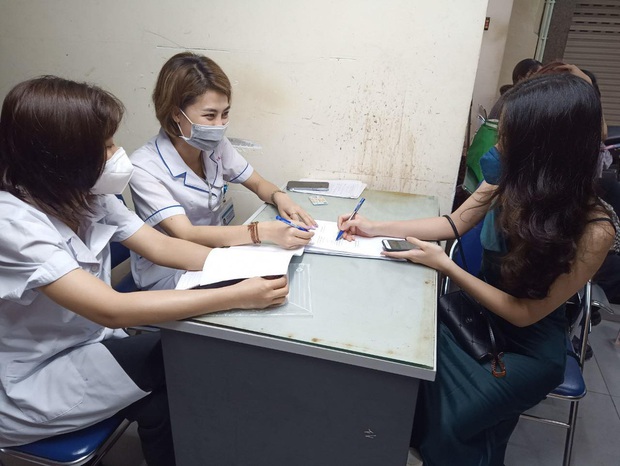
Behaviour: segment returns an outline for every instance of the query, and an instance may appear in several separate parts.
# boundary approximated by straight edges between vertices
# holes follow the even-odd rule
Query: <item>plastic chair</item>
[[[449,257],[462,268],[465,268],[459,251],[462,246],[469,272],[473,275],[477,276],[481,269],[483,250],[480,239],[480,235],[483,225],[482,221],[461,237],[462,244],[455,240],[450,249]],[[442,288],[442,295],[450,291],[450,280],[445,276]]]
[[[521,419],[527,419],[561,427],[567,429],[563,458],[563,466],[570,466],[579,402],[586,395],[587,390],[582,370],[586,355],[588,335],[590,331],[590,324],[592,304],[592,286],[589,281],[584,287],[583,292],[577,297],[581,312],[581,318],[579,326],[581,328],[580,337],[581,344],[579,354],[575,353],[570,337],[571,331],[567,332],[566,344],[567,350],[567,358],[564,379],[563,383],[550,393],[548,397],[567,401],[569,405],[569,412],[567,421],[545,418],[525,413],[521,415]]]
[[[571,458],[579,400],[585,396],[587,392],[582,370],[585,360],[588,336],[590,329],[591,310],[593,305],[600,306],[597,299],[592,299],[592,285],[589,281],[580,293],[571,300],[580,309],[575,318],[581,317],[579,327],[581,331],[580,337],[581,343],[579,354],[576,354],[571,341],[572,328],[567,329],[566,339],[567,357],[563,383],[551,392],[547,397],[564,400],[570,403],[568,421],[563,421],[544,418],[529,414],[521,414],[522,418],[562,427],[567,429],[563,459],[563,466],[569,466]],[[480,240],[482,222],[462,236],[462,245],[456,240],[451,248],[449,255],[453,261],[463,268],[459,247],[463,248],[470,273],[477,275],[481,267],[483,250]],[[450,280],[446,277],[442,289],[443,294],[450,291]],[[595,294],[599,296],[598,289]]]
[[[121,416],[117,415],[89,427],[73,432],[55,436],[20,446],[0,448],[0,452],[6,456],[16,458],[35,465],[52,466],[78,466],[86,464],[93,466],[100,464],[101,460],[127,428],[130,423]],[[0,465],[4,464],[0,459]]]

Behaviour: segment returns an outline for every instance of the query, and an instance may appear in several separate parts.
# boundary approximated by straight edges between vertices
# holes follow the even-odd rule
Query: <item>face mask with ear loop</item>
[[[184,136],[179,122],[176,122],[180,132],[180,137],[192,146],[208,154],[212,153],[217,146],[222,140],[229,124],[223,125],[202,125],[193,123],[187,116],[182,109],[179,110],[191,124],[191,132],[190,137]],[[222,186],[222,196],[213,195],[213,187],[209,181],[205,170],[205,181],[209,189],[207,204],[209,209],[213,212],[217,212],[223,206],[226,189]]]
[[[91,189],[91,194],[122,194],[130,180],[133,173],[133,166],[123,147],[117,149],[113,156],[107,160],[103,172],[97,180],[95,184]]]
[[[228,126],[228,123],[224,125],[202,125],[193,123],[181,109],[180,111],[191,124],[191,132],[190,137],[184,136],[180,126],[179,122],[176,122],[180,132],[180,137],[192,146],[207,153],[212,152],[222,140]]]

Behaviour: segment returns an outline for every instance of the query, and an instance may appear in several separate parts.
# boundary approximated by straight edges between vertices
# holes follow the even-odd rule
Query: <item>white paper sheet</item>
[[[329,189],[325,191],[298,189],[291,190],[291,191],[318,195],[346,198],[358,198],[367,186],[366,184],[356,180],[317,180],[303,179],[300,181],[325,181],[329,182]]]
[[[253,316],[262,317],[271,316],[275,317],[284,316],[290,316],[313,317],[313,313],[311,301],[310,268],[310,264],[294,263],[290,263],[288,270],[289,294],[284,305],[263,309],[243,310],[237,309],[217,312],[211,314],[211,316],[220,317],[242,317]]]
[[[357,236],[354,241],[348,241],[344,239],[336,240],[339,230],[336,222],[317,220],[318,228],[314,230],[315,234],[308,245],[305,246],[305,252],[312,253],[335,255],[341,255],[359,257],[365,257],[381,259],[390,259],[380,254],[383,251],[382,240],[388,237],[375,237],[369,238]]]
[[[286,275],[292,255],[303,255],[303,247],[292,250],[283,249],[276,246],[262,245],[260,246],[237,246],[226,248],[216,248],[212,250],[204,264],[202,272],[186,272],[181,277],[175,289],[189,289],[197,286],[211,284],[229,280],[248,278],[258,276]]]

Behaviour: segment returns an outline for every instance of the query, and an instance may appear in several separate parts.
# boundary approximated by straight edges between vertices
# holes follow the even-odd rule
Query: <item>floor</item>
[[[603,321],[594,328],[590,336],[590,342],[594,352],[593,358],[586,362],[585,373],[588,395],[580,402],[573,454],[572,465],[603,466],[620,466],[620,346],[615,346],[614,342],[620,330],[620,306],[615,306],[616,316],[603,315]],[[521,419],[510,441],[505,462],[506,466],[561,466],[565,433],[564,429]],[[104,461],[104,466],[146,466],[140,451],[140,446],[135,427],[133,424],[110,451]],[[535,408],[532,412],[564,420],[568,412],[566,402],[548,399]],[[5,460],[6,466],[23,466],[24,462]],[[409,465],[421,464],[410,456]],[[356,466],[354,465],[324,465],[328,466]],[[293,465],[273,465],[277,466],[295,466]]]

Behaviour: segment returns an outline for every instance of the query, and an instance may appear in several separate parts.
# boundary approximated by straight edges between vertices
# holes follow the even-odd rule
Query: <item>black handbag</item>
[[[439,318],[451,332],[463,350],[478,361],[491,361],[492,374],[496,377],[500,378],[505,376],[506,372],[505,364],[502,360],[503,354],[500,350],[504,345],[504,339],[488,316],[488,310],[462,290],[459,290],[441,295],[438,301],[438,310]],[[454,223],[448,215],[444,215],[448,220],[459,243],[459,250],[464,269],[468,271],[467,265],[463,251],[463,243]]]

